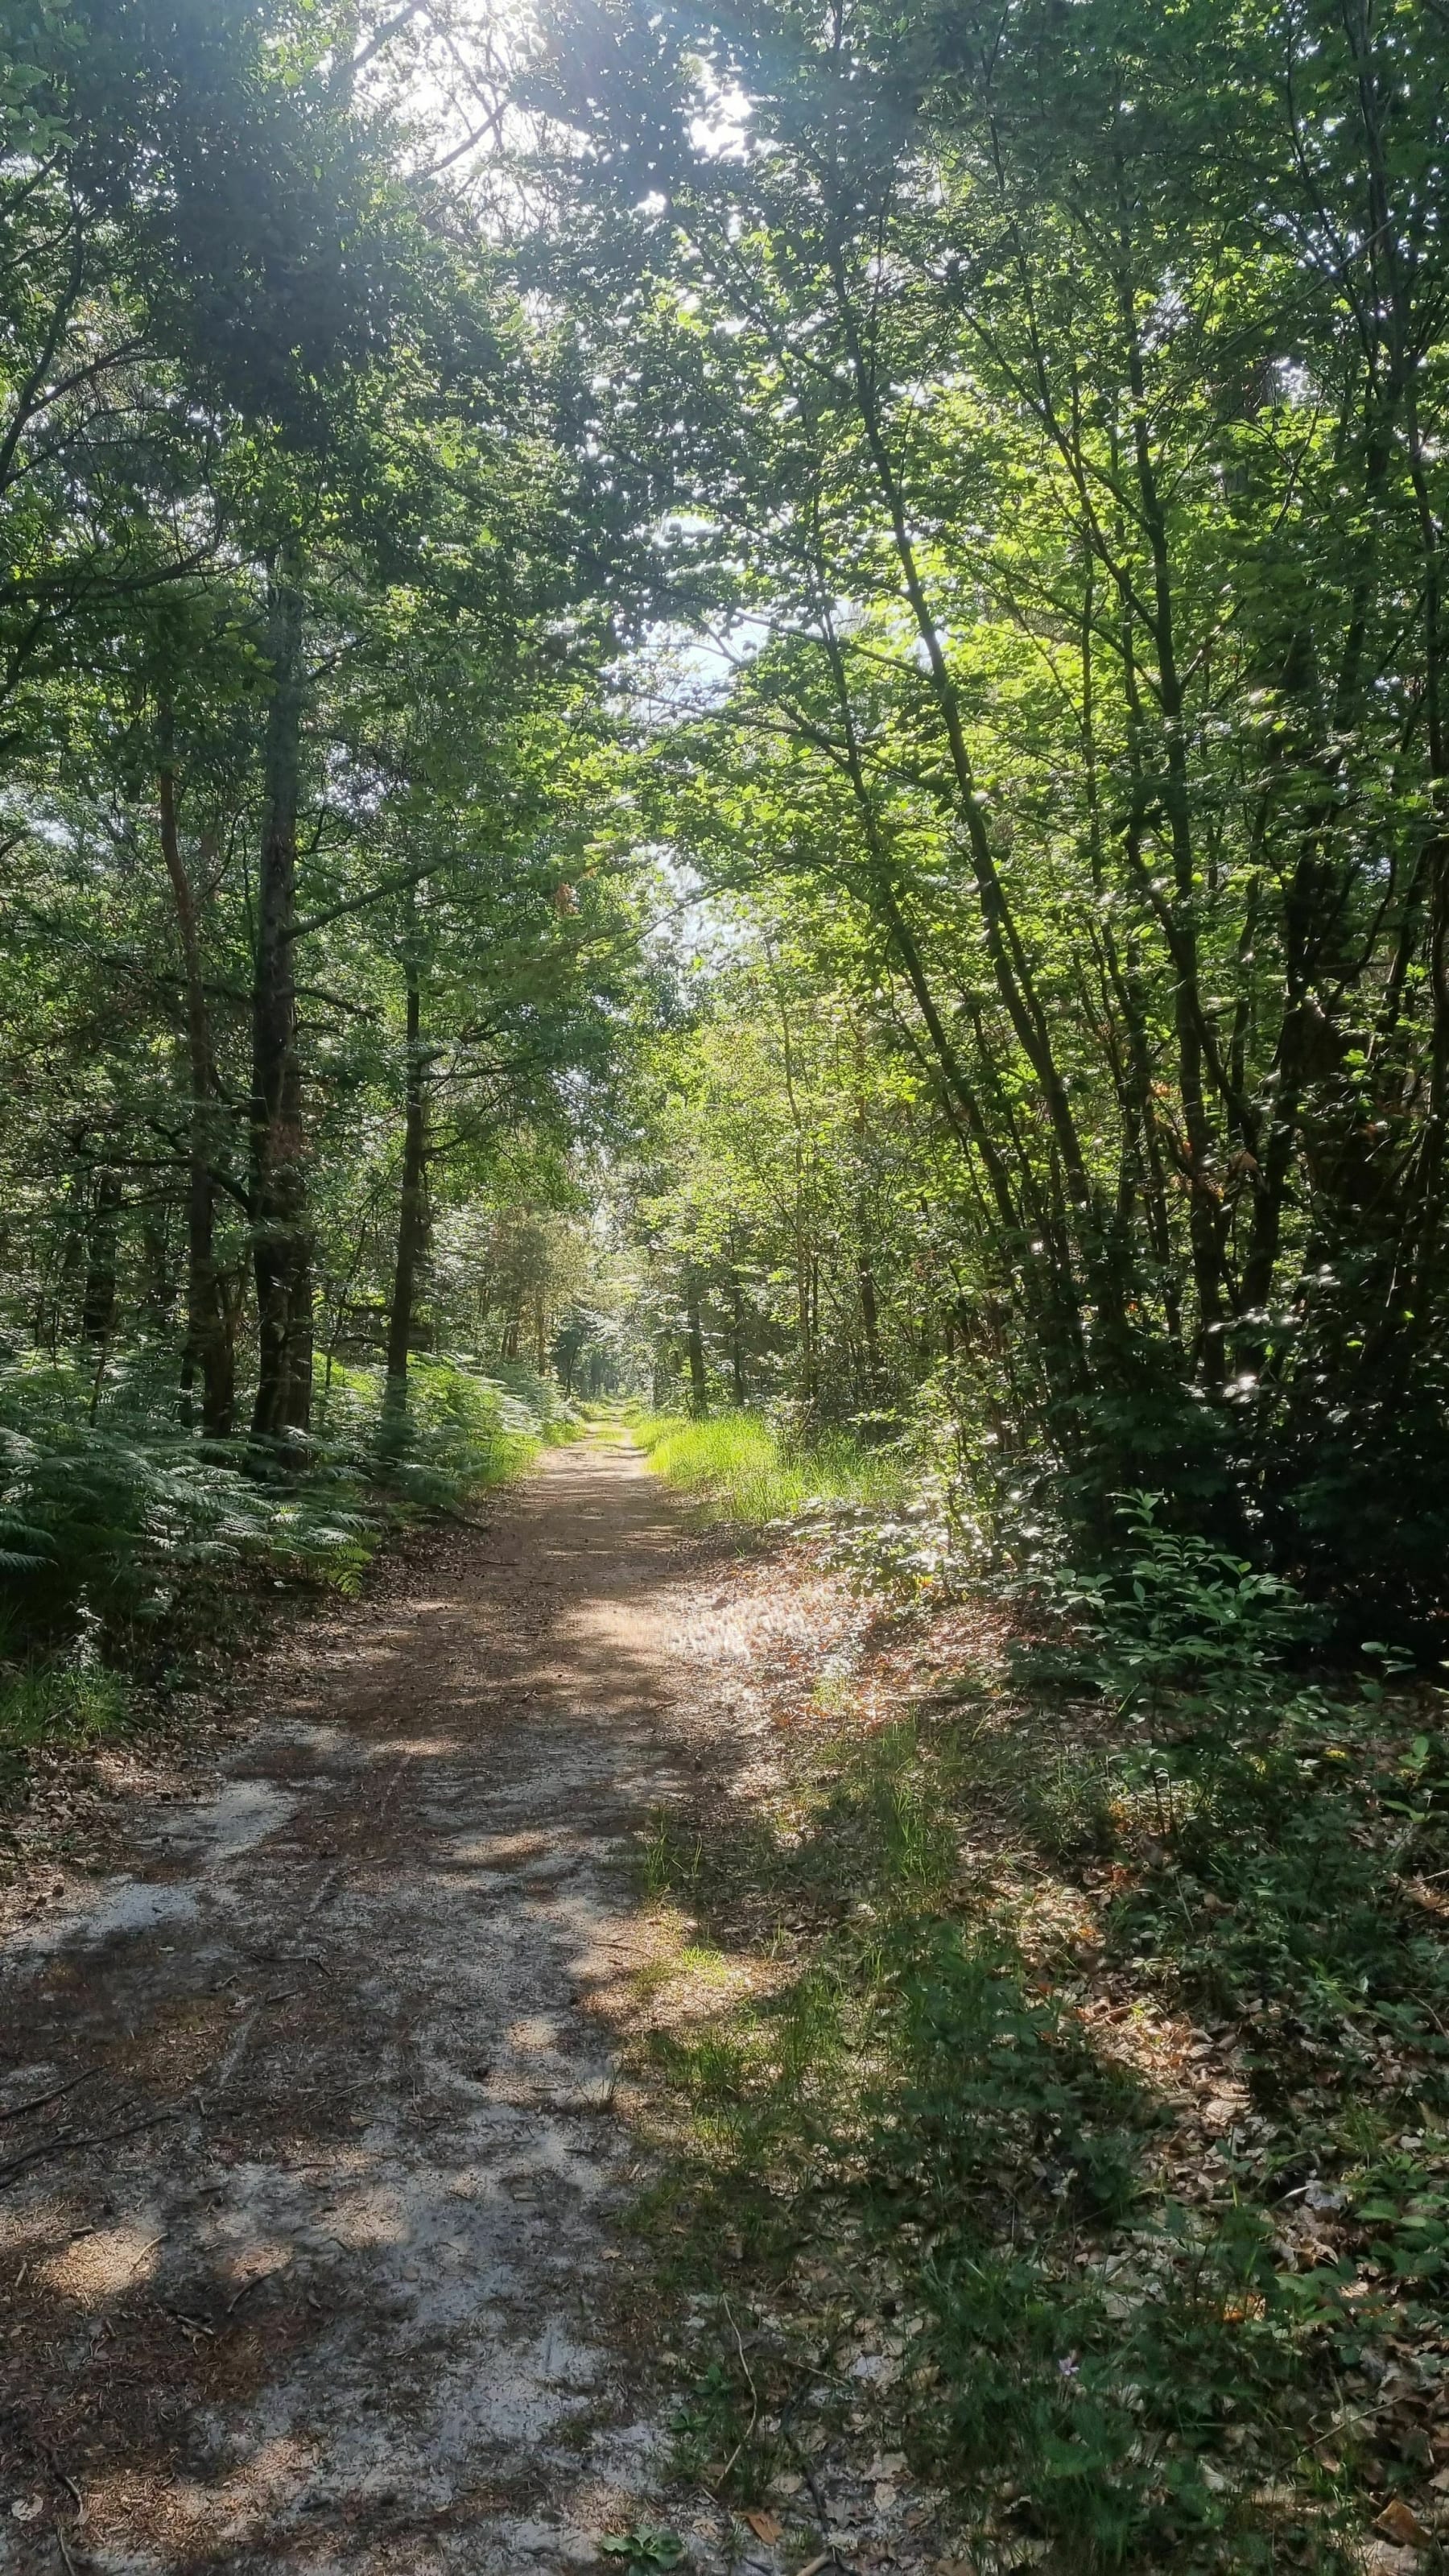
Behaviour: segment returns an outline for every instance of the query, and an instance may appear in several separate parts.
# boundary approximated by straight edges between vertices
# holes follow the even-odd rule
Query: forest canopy
[[[1355,1622],[1431,1639],[1445,1605],[1449,1380],[1449,617],[1445,581],[1449,25],[1434,0],[710,9],[574,1],[530,15],[259,0],[20,0],[0,53],[0,828],[4,840],[0,1306],[12,1556],[36,1556],[33,1444],[132,1435],[263,1488],[316,1468],[334,1386],[373,1389],[372,1450],[402,1454],[423,1381],[445,1359],[710,1409],[762,1407],[806,1438],[842,1426],[944,1473],[957,1528],[994,1547],[1014,1521],[1107,1545],[1125,1491],[1158,1491],[1172,1520],[1283,1570]]]

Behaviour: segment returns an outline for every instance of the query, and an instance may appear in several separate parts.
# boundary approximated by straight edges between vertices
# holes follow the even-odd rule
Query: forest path
[[[678,1509],[625,1441],[602,1436],[549,1454],[489,1523],[394,1571],[389,1592],[302,1626],[261,1672],[266,1722],[227,1762],[219,1795],[147,1820],[125,1875],[96,1882],[8,1950],[0,2104],[3,2444],[0,2567],[99,2570],[520,2571],[591,2563],[599,2530],[646,2495],[666,2446],[647,2397],[651,2341],[628,2253],[609,2239],[636,2152],[614,2109],[610,2044],[654,1935],[623,1865],[634,1835],[688,1760],[674,1701],[707,1542],[685,1540]]]

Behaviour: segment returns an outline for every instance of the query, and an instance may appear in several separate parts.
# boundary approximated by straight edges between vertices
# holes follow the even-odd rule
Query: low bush
[[[405,1407],[395,1404],[381,1370],[334,1367],[321,1407],[313,1454],[407,1506],[425,1512],[454,1511],[474,1495],[521,1472],[543,1443],[571,1435],[573,1422],[554,1389],[517,1365],[484,1372],[455,1358],[415,1356],[410,1365]]]
[[[525,1370],[489,1376],[446,1357],[414,1362],[406,1407],[390,1413],[382,1372],[331,1369],[315,1435],[294,1441],[283,1455],[259,1459],[244,1442],[206,1443],[174,1426],[168,1380],[147,1351],[114,1359],[101,1403],[91,1371],[31,1355],[0,1369],[0,1744],[22,1765],[26,1749],[92,1732],[115,1674],[160,1671],[201,1636],[225,1632],[227,1603],[257,1585],[322,1587],[351,1594],[389,1528],[417,1516],[453,1510],[526,1466],[541,1442],[570,1428],[555,1396]]]
[[[96,1664],[58,1666],[41,1663],[25,1663],[0,1672],[0,1798],[23,1779],[30,1754],[54,1745],[81,1749],[124,1733],[130,1721],[130,1699],[122,1676]]]
[[[1449,2003],[1449,1952],[1424,1910],[1403,1901],[1406,1881],[1449,1870],[1449,1748],[1438,1697],[1393,1692],[1394,1662],[1374,1649],[1380,1669],[1353,1682],[1306,1678],[1293,1664],[1319,1623],[1287,1583],[1199,1540],[1160,1529],[1151,1496],[1125,1502],[1123,1546],[1098,1574],[1056,1576],[1044,1595],[1065,1633],[1045,1649],[1028,1648],[1021,1662],[1038,1689],[1064,1684],[1097,1697],[1110,1717],[1102,1740],[1078,1746],[1026,1799],[1056,1856],[1119,1854],[1136,1868],[1109,1911],[1110,1939],[1125,1958],[1147,1953],[1199,2008],[1268,2017],[1263,2080],[1291,2089],[1296,2052],[1277,2023],[1286,2015],[1301,2038],[1366,2047],[1385,2026],[1439,2054]]]

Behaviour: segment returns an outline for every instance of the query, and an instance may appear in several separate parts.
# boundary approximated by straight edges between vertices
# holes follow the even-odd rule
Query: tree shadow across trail
[[[746,1800],[700,1836],[683,1817],[650,1850],[655,1882],[673,1878],[708,1940],[757,1948],[759,1990],[657,2034],[651,2053],[672,2168],[640,2216],[707,2324],[695,2347],[696,2390],[677,2422],[683,2457],[741,2501],[767,2495],[860,2535],[871,2514],[849,2469],[872,2439],[902,2468],[945,2487],[969,2569],[1186,2570],[1432,2568],[1440,2554],[1354,2419],[1353,2374],[1384,2328],[1354,2263],[1285,2254],[1284,2227],[1313,2227],[1318,2195],[1251,2101],[1240,2051],[1215,2120],[1194,2132],[1179,2058],[1223,2061],[1219,2044],[1153,1992],[1142,1956],[1120,1959],[1112,2006],[1097,2021],[1081,1958],[1103,1959],[1089,1903],[1028,1826],[1048,1810],[1049,1728],[1004,1731],[940,1702],[886,1729],[802,1740],[774,1811]],[[1378,2528],[1417,2539],[1413,2561],[1365,2534]],[[784,1974],[770,1927],[796,1935]],[[1135,2025],[1173,2050],[1131,2046]]]
[[[554,1452],[488,1529],[441,1543],[373,1598],[299,1632],[262,1678],[266,1725],[232,1760],[216,1797],[137,1822],[128,1877],[85,1885],[11,1950],[0,2101],[1,2265],[8,2292],[0,2565],[50,2575],[68,2551],[78,2570],[467,2569],[470,2576],[592,2563],[599,2533],[647,2502],[665,2438],[651,2413],[648,2318],[608,2236],[635,2147],[615,2112],[612,2030],[650,1940],[620,1861],[652,1805],[675,1785],[655,1603],[681,1534],[641,1465],[594,1450]]]
[[[1253,1756],[1289,1862],[1197,1885],[1192,1834],[1154,1851],[1149,1792],[1102,1807],[1102,1749],[1078,1714],[963,1683],[922,1699],[912,1680],[962,1660],[922,1614],[879,1616],[807,1548],[690,1538],[636,1456],[598,1442],[553,1454],[484,1532],[457,1532],[367,1600],[300,1631],[264,1677],[265,1721],[208,1801],[136,1824],[130,1876],[86,1886],[12,1950],[0,2127],[0,2266],[8,2302],[3,2566],[153,2576],[184,2569],[547,2576],[667,2524],[700,2574],[738,2563],[796,2572],[835,2543],[858,2568],[1093,2571],[1350,2569],[1371,2520],[1434,2568],[1419,2512],[1433,2450],[1428,2326],[1413,2351],[1383,2324],[1390,2268],[1434,2261],[1415,2202],[1350,2240],[1328,2137],[1279,2116],[1242,2023],[1192,2021],[1194,1986],[1265,1968],[1263,1892],[1299,1884],[1285,1773]],[[1295,2087],[1326,2066],[1323,1946],[1299,1963],[1299,2051],[1258,2050]],[[1354,2101],[1376,2192],[1396,2192],[1387,2129]]]

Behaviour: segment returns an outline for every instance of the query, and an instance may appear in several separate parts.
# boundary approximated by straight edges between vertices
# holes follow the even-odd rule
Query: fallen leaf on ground
[[[757,2537],[766,2544],[773,2544],[783,2535],[784,2525],[776,2516],[765,2510],[751,2509],[744,2512],[743,2518]]]
[[[1375,2520],[1373,2529],[1400,2546],[1420,2546],[1428,2543],[1431,2535],[1402,2499],[1394,2498]]]

